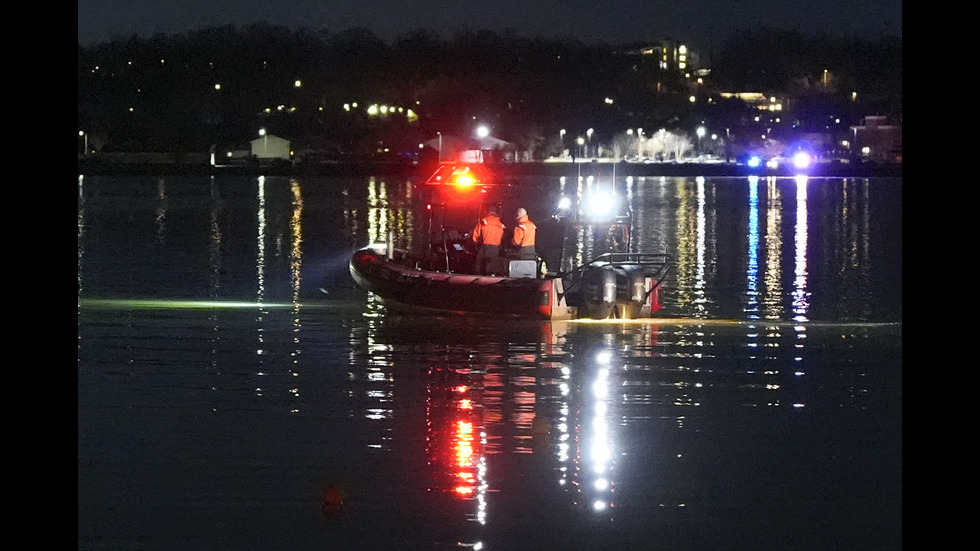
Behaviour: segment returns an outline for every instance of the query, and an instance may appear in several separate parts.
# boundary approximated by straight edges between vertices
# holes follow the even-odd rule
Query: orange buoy
[[[322,508],[324,514],[328,516],[337,516],[345,513],[345,506],[344,501],[346,496],[344,491],[336,485],[330,485],[324,490]]]

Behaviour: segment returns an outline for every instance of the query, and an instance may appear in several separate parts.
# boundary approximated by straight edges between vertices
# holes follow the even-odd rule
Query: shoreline
[[[902,177],[902,163],[842,162],[820,163],[803,172],[783,168],[751,167],[734,163],[640,163],[593,161],[575,163],[567,162],[487,163],[489,168],[499,174],[509,176],[566,176],[578,174],[607,174],[615,170],[616,176],[653,177],[701,176],[710,177],[781,176],[785,177],[803,174],[812,177]],[[78,174],[82,176],[129,176],[148,175],[221,176],[230,175],[253,176],[323,176],[418,175],[426,179],[435,169],[435,165],[428,163],[417,164],[374,162],[346,162],[298,165],[288,163],[267,165],[211,165],[191,163],[130,163],[89,159],[78,159]]]

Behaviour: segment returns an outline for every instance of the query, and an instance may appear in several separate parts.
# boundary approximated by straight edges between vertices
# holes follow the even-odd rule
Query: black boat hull
[[[350,273],[357,285],[381,298],[386,304],[420,310],[464,314],[483,314],[526,318],[558,320],[581,318],[605,319],[610,318],[633,319],[653,316],[661,308],[659,293],[660,281],[651,277],[640,265],[608,263],[601,262],[567,276],[533,277],[506,277],[474,275],[418,269],[403,257],[397,260],[388,256],[384,247],[367,247],[354,252],[349,264]]]

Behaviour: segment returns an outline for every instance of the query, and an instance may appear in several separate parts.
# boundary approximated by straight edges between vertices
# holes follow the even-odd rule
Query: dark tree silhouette
[[[361,27],[338,32],[297,30],[260,23],[239,27],[228,25],[168,36],[136,37],[78,48],[78,124],[106,151],[208,151],[214,144],[245,144],[262,127],[303,147],[333,147],[354,154],[371,155],[380,143],[411,147],[442,132],[463,135],[472,129],[474,119],[493,125],[495,136],[542,151],[559,129],[567,129],[567,140],[592,128],[597,139],[608,140],[626,128],[693,127],[703,121],[715,121],[734,131],[746,123],[745,105],[721,100],[718,91],[748,90],[792,95],[799,112],[786,115],[802,125],[816,125],[827,111],[845,112],[845,125],[870,112],[901,118],[901,38],[865,41],[761,29],[738,33],[712,55],[715,65],[695,90],[690,73],[665,70],[638,53],[640,45],[586,45],[574,39],[525,38],[509,32],[464,29],[445,39],[428,29],[418,29],[388,43]],[[411,109],[418,117],[367,117],[362,109],[371,103]],[[715,101],[692,104],[688,99],[694,92]],[[822,75],[826,69],[833,77],[833,88]]]

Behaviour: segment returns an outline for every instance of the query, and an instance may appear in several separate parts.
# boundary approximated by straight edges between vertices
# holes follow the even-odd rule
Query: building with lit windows
[[[643,56],[649,56],[657,60],[657,65],[660,70],[667,71],[676,71],[685,72],[689,70],[692,65],[692,53],[686,45],[669,41],[641,48],[637,51],[627,53],[637,53]]]
[[[787,100],[776,96],[768,96],[759,92],[720,92],[721,98],[736,98],[760,110],[767,111],[782,111],[786,108]]]

